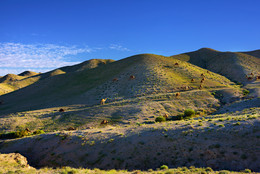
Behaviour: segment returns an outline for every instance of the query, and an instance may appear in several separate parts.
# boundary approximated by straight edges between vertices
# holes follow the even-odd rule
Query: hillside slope
[[[241,99],[242,94],[241,89],[228,79],[222,76],[191,64],[190,63],[169,57],[149,54],[143,54],[134,56],[90,69],[57,75],[39,81],[27,87],[1,97],[6,102],[0,106],[2,116],[1,121],[6,130],[13,130],[14,126],[25,126],[33,128],[37,128],[42,127],[47,130],[65,129],[70,126],[81,127],[85,127],[93,125],[98,125],[102,119],[107,119],[113,121],[119,121],[123,124],[130,122],[136,123],[137,122],[154,121],[154,117],[164,115],[162,114],[175,115],[181,113],[188,108],[199,110],[204,113],[211,113],[215,111],[224,103],[228,103]],[[100,100],[107,98],[106,105],[100,105]],[[65,113],[59,113],[59,107],[63,107],[66,111]],[[17,113],[11,114],[18,111],[27,111]],[[130,76],[136,76],[132,80]],[[198,88],[202,83],[202,89]],[[54,120],[57,124],[51,124]],[[202,78],[206,79],[201,83]],[[45,120],[44,123],[39,120]],[[204,77],[200,76],[204,73]],[[179,96],[175,96],[178,92]]]
[[[246,83],[250,83],[246,77],[246,75],[248,75],[252,73],[255,75],[260,75],[260,59],[256,57],[252,56],[253,55],[258,55],[259,51],[253,52],[242,53],[236,52],[222,52],[207,48],[203,48],[196,51],[182,54],[174,56],[172,57],[182,60],[187,61],[193,64],[206,69],[210,70],[214,72],[222,75],[235,82],[238,82],[246,84]],[[256,78],[254,77],[253,77],[254,80]]]

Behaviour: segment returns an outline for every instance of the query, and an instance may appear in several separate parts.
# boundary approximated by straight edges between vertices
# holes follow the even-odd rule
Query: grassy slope
[[[2,153],[7,153],[17,151],[27,157],[33,166],[62,166],[82,167],[108,169],[122,169],[126,168],[130,170],[135,169],[155,169],[165,164],[171,167],[186,166],[207,167],[211,167],[216,170],[240,170],[248,168],[254,171],[260,171],[259,165],[259,160],[260,152],[258,148],[260,132],[259,126],[260,120],[259,116],[260,112],[259,107],[254,109],[249,109],[234,113],[222,114],[189,120],[177,121],[171,121],[164,123],[119,126],[115,125],[100,127],[78,131],[69,131],[57,132],[13,140],[1,141],[0,148]]]
[[[209,113],[213,111],[222,103],[210,92],[217,91],[227,103],[231,97],[239,98],[240,89],[224,77],[206,70],[198,67],[189,63],[168,57],[148,54],[134,56],[92,69],[63,74],[42,80],[22,90],[14,92],[3,97],[7,104],[1,105],[2,113],[6,110],[13,114],[5,115],[0,118],[2,127],[6,130],[12,130],[17,126],[28,127],[32,129],[41,128],[46,130],[65,129],[70,126],[80,127],[97,125],[103,119],[108,119],[112,121],[120,121],[120,123],[153,121],[155,116],[159,116],[164,114],[175,115],[188,108],[198,109],[202,109]],[[205,73],[206,79],[203,86],[203,90],[198,89],[201,78],[201,73]],[[103,98],[108,98],[106,105],[100,107],[99,102]],[[57,112],[60,106],[64,107],[67,112],[63,113]],[[26,112],[13,113],[17,109],[24,109]],[[129,80],[130,75],[135,75],[137,79]],[[182,90],[183,86],[190,86],[189,90]],[[175,97],[176,92],[181,92],[181,97]],[[112,78],[118,78],[119,82],[113,82]],[[27,111],[34,108],[41,109],[36,111]],[[196,82],[191,82],[192,77]],[[178,62],[179,66],[173,65]],[[67,106],[70,104],[74,104],[74,106]],[[223,97],[227,95],[227,99]]]

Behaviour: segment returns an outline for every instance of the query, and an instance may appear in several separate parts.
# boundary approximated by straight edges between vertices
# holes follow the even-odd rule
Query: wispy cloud
[[[28,70],[39,72],[45,72],[59,67],[71,65],[75,64],[80,63],[75,57],[82,54],[90,53],[89,55],[98,53],[96,52],[98,51],[110,54],[109,53],[108,50],[113,51],[129,51],[131,50],[119,44],[112,44],[106,47],[102,47],[90,48],[87,46],[82,47],[78,46],[68,46],[52,44],[33,44],[11,43],[0,43],[0,76],[9,73],[17,74],[23,71]]]
[[[109,47],[109,49],[121,51],[129,51],[131,50],[127,48],[122,46],[123,45],[115,44],[111,44]]]
[[[32,44],[10,43],[0,43],[0,75],[6,74],[7,69],[11,71],[8,73],[17,73],[18,70],[40,69],[44,70],[48,70],[59,67],[64,66],[75,64],[80,62],[74,61],[68,61],[64,58],[82,53],[89,53],[93,51],[93,50],[87,47],[70,46],[66,46],[51,44]]]

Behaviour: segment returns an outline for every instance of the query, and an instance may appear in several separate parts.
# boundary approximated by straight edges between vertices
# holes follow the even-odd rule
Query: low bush
[[[156,117],[155,121],[158,122],[165,122],[166,120],[166,118],[162,116],[157,116],[159,117]]]
[[[185,118],[189,118],[193,116],[194,114],[195,116],[195,111],[192,109],[186,109],[184,112],[184,114]]]
[[[32,133],[35,135],[42,134],[46,133],[42,130],[37,130]]]
[[[243,95],[248,95],[249,93],[249,91],[245,89],[244,91],[243,89]]]

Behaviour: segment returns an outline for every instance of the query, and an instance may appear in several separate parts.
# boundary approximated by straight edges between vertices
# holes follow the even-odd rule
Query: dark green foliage
[[[8,139],[21,138],[25,136],[31,135],[30,134],[28,131],[24,130],[18,130],[20,131],[6,133],[0,134],[0,139]]]
[[[37,130],[32,133],[35,135],[42,134],[46,133],[42,130]]]
[[[184,114],[179,114],[176,116],[172,117],[172,120],[182,120],[184,118]]]
[[[244,91],[243,89],[243,95],[248,95],[249,93],[249,91],[245,89]]]
[[[195,111],[192,109],[186,109],[184,112],[184,114],[185,118],[189,118],[193,116],[194,114],[195,116]]]
[[[165,122],[166,120],[167,119],[162,116],[157,116],[159,117],[156,117],[155,121],[158,122]]]
[[[19,130],[14,132],[4,133],[0,134],[0,139],[11,139],[20,138],[34,134],[32,135],[43,134],[46,133],[42,130],[37,130],[32,133],[30,131],[24,130]]]

